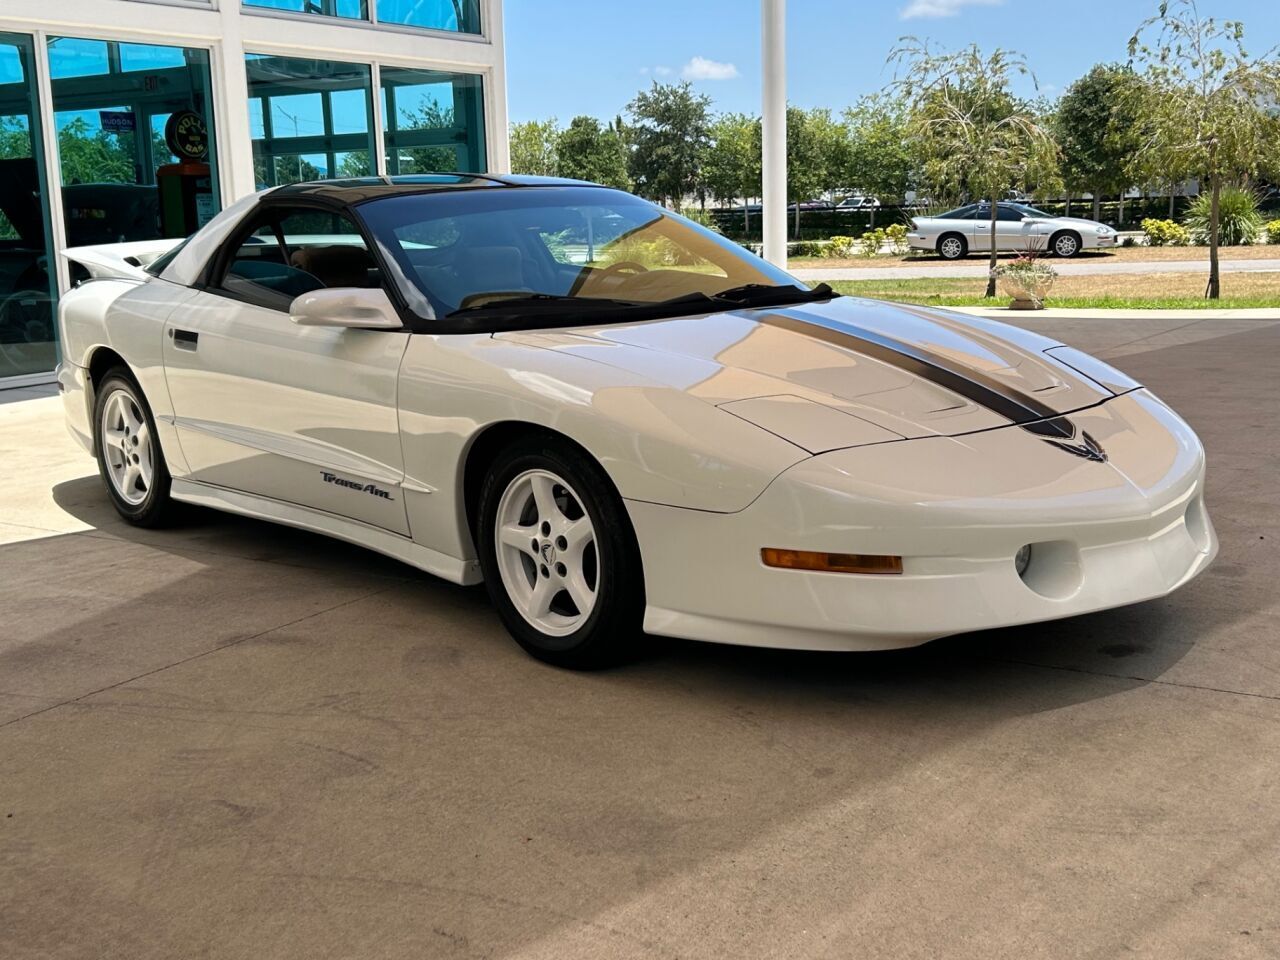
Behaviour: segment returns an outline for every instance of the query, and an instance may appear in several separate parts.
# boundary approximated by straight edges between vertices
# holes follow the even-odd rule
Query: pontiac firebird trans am
[[[1153,394],[1110,366],[1055,341],[990,320],[839,296],[823,285],[813,289],[690,221],[620,191],[571,181],[457,175],[290,184],[238,201],[187,240],[69,249],[79,283],[60,304],[64,357],[58,373],[70,432],[95,456],[114,507],[132,524],[159,525],[177,500],[294,525],[360,544],[462,585],[484,581],[505,626],[530,654],[559,665],[588,666],[611,659],[643,632],[712,641],[810,649],[861,650],[910,646],[948,634],[1075,615],[1166,595],[1205,569],[1218,545],[1203,503],[1204,451],[1191,429]]]

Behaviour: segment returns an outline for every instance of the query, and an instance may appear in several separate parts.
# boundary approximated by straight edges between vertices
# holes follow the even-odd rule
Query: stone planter
[[[1030,266],[1019,263],[997,268],[996,274],[1000,289],[1006,296],[1011,297],[1010,310],[1039,310],[1044,308],[1044,301],[1052,287],[1056,278],[1055,272],[1046,265],[1037,264]]]

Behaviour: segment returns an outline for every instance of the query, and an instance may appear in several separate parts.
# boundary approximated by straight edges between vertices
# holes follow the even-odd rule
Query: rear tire
[[[948,233],[942,235],[937,242],[936,251],[945,260],[959,260],[968,255],[968,244],[966,239],[963,235],[955,233]]]
[[[528,654],[554,665],[578,670],[609,666],[628,656],[641,633],[645,602],[640,554],[626,509],[606,474],[594,461],[568,443],[549,437],[519,442],[503,451],[488,471],[480,493],[476,541],[487,590],[505,628]]]
[[[153,417],[142,391],[127,368],[117,366],[108,371],[95,388],[93,423],[94,452],[102,479],[116,511],[129,523],[144,527],[161,526],[172,517],[175,505],[170,496],[171,479],[161,450]]]

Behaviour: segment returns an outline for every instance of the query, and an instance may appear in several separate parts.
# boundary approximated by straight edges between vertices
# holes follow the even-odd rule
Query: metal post
[[[786,133],[785,32],[785,0],[762,0],[763,92],[762,127],[762,175],[763,183],[762,206],[763,254],[766,260],[785,269],[787,264],[786,217],[786,186],[787,180]]]

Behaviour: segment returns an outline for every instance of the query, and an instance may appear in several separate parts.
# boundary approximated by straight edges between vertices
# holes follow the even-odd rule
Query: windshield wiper
[[[840,295],[833,290],[827,283],[822,283],[811,289],[805,289],[787,284],[774,285],[772,284],[748,283],[709,295],[709,299],[718,302],[727,302],[742,306],[765,306],[826,300]]]
[[[611,316],[620,319],[654,319],[705,312],[709,313],[732,309],[747,309],[827,300],[840,295],[824,283],[810,290],[788,285],[753,284],[726,289],[713,295],[697,292],[661,301],[640,301],[537,293],[485,302],[451,311],[446,318],[469,323],[497,323],[505,330],[509,324],[529,320],[544,323],[563,318],[556,325],[572,325],[594,317]]]
[[[553,309],[557,311],[568,308],[590,311],[638,306],[643,304],[639,301],[559,295],[540,293],[502,298],[459,308],[447,314],[448,318],[472,316],[476,314],[502,314],[506,313],[525,315]]]

